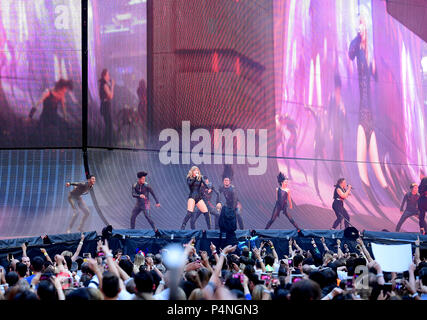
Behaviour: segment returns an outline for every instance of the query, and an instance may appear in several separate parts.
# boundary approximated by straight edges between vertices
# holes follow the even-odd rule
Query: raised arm
[[[326,243],[325,238],[324,237],[320,237],[322,238],[320,239],[322,243],[323,247],[325,251],[330,251],[327,246]]]
[[[344,257],[344,254],[342,250],[341,249],[341,240],[339,239],[337,239],[337,247],[338,259],[342,259],[340,258]]]
[[[359,244],[364,255],[368,261],[368,263],[373,261],[372,257],[370,256],[369,252],[365,246],[363,241],[360,237],[356,240],[358,244]]]
[[[46,249],[44,248],[40,248],[40,250],[43,254],[45,256],[46,260],[52,263],[53,263],[53,262],[48,254]]]
[[[216,263],[217,264],[218,264],[219,258],[218,254],[216,250],[216,246],[211,242],[210,244],[210,248],[213,256],[214,256]]]
[[[22,257],[27,257],[27,247],[25,243],[22,243],[21,245],[22,253]]]
[[[293,251],[293,245],[292,247],[293,241],[292,237],[289,241],[289,248],[288,246],[289,256],[291,260],[294,257],[295,253],[294,249]]]
[[[74,254],[71,258],[71,259],[73,262],[76,261],[81,251],[83,243],[85,237],[83,233],[81,235],[81,239],[77,248]]]
[[[270,247],[275,261],[273,262],[277,264],[279,263],[279,259],[273,243],[271,240],[269,241],[268,242]]]
[[[113,259],[113,255],[110,249],[109,250],[108,242],[106,239],[101,247],[106,257],[106,261],[110,272],[111,272],[117,276],[119,280],[119,285],[121,289],[122,290],[126,290],[126,288],[122,279],[118,268],[116,264]]]
[[[417,266],[421,263],[420,254],[420,241],[419,236],[417,236],[417,240],[415,242],[415,250],[414,261]]]
[[[260,263],[261,267],[263,273],[267,272],[266,271],[265,265],[262,259],[261,260],[260,250],[257,248],[253,248],[252,252],[253,252],[256,258]]]

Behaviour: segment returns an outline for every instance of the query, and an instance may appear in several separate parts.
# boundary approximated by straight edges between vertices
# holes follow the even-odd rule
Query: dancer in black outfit
[[[218,193],[213,187],[210,189],[203,185],[201,188],[202,188],[202,198],[207,206],[208,208],[209,213],[204,215],[206,222],[206,224],[209,231],[211,228],[211,222],[210,215],[213,215],[215,218],[215,229],[218,229],[218,223],[219,215],[215,207],[212,203],[212,197],[214,192],[218,197]],[[191,229],[195,230],[195,223],[202,213],[199,209],[196,213],[192,215],[192,218],[190,222],[191,224]],[[205,176],[205,181],[209,186],[209,181],[208,177]]]
[[[113,141],[113,137],[112,106],[111,102],[114,96],[114,88],[115,84],[114,80],[110,78],[110,75],[108,69],[103,69],[101,75],[99,82],[99,92],[101,103],[100,110],[101,114],[104,119],[105,127],[105,137],[104,143],[108,146],[112,146]]]
[[[194,211],[195,205],[200,210],[203,215],[209,215],[208,209],[203,199],[203,192],[202,185],[211,190],[211,185],[208,184],[197,166],[193,166],[190,170],[187,175],[187,183],[189,187],[190,191],[187,203],[187,213],[182,223],[181,230],[184,230],[188,221],[190,220]]]
[[[157,198],[152,189],[146,181],[147,172],[138,172],[137,174],[138,182],[132,186],[132,196],[137,199],[135,206],[132,212],[130,227],[131,229],[135,229],[135,222],[137,217],[142,210],[145,217],[151,226],[153,230],[157,233],[157,229],[154,224],[153,220],[151,219],[150,212],[150,206],[149,193],[154,197],[156,203],[156,207],[160,207],[160,204]]]
[[[90,211],[81,197],[83,195],[87,194],[92,188],[96,181],[96,176],[90,175],[87,182],[67,182],[66,187],[72,186],[76,187],[68,194],[68,200],[71,205],[73,209],[73,214],[68,230],[67,228],[67,233],[71,233],[72,228],[78,215],[77,205],[84,214],[78,229],[82,233],[84,224],[90,213]]]
[[[420,233],[424,235],[426,234],[427,228],[425,220],[425,216],[427,209],[427,176],[425,176],[421,181],[420,185],[419,185],[418,189],[420,196],[420,197],[418,201],[418,207],[420,212],[419,219]]]
[[[224,176],[223,181],[223,186],[219,187],[217,198],[217,209],[220,213],[223,205],[220,200],[222,193],[225,199],[225,206],[234,210],[236,214],[238,224],[240,229],[243,230],[244,226],[242,217],[241,212],[241,204],[240,204],[235,186],[231,184],[231,178],[227,176]]]
[[[67,92],[73,90],[73,85],[72,80],[59,79],[55,84],[54,89],[47,89],[43,94],[41,98],[34,107],[30,111],[29,117],[31,120],[39,105],[43,104],[42,112],[39,119],[38,130],[37,134],[40,134],[45,139],[53,138],[48,136],[63,133],[68,133],[67,114],[65,102],[65,97]],[[63,119],[58,113],[58,105],[61,105],[63,115]],[[54,131],[49,130],[53,127],[59,129]]]
[[[347,184],[344,178],[339,178],[335,186],[334,195],[334,199],[332,207],[337,217],[332,227],[334,229],[339,225],[341,221],[345,218],[345,228],[349,227],[349,222],[350,218],[344,206],[344,201],[350,194],[352,186]]]
[[[275,206],[273,210],[272,216],[264,229],[269,229],[274,222],[279,216],[282,210],[284,214],[295,228],[300,231],[300,229],[296,223],[287,211],[287,206],[289,202],[289,208],[292,209],[292,201],[290,193],[290,189],[288,187],[288,180],[281,171],[277,177],[279,186],[276,190],[276,201]]]
[[[420,197],[419,193],[418,192],[418,186],[416,183],[412,183],[410,187],[410,192],[406,193],[403,199],[400,209],[400,211],[402,215],[396,227],[396,232],[399,232],[400,229],[405,220],[412,216],[417,215],[419,215],[418,205],[418,201]],[[406,207],[405,212],[404,210],[403,212],[404,208],[406,202]]]

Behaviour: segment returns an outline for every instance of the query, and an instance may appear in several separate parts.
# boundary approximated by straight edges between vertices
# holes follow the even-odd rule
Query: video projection
[[[147,17],[146,0],[89,0],[88,6],[89,48],[89,98],[88,113],[89,129],[88,141],[91,146],[143,148],[146,140],[147,126]]]
[[[82,99],[81,78],[81,0],[47,0],[43,1],[3,0],[0,3],[0,147],[74,147],[81,146]]]
[[[424,167],[427,163],[425,91],[423,93],[423,74],[421,62],[427,44],[387,14],[385,1],[370,0],[320,1],[311,0],[301,1],[290,0],[275,4],[275,9],[276,84],[279,97],[276,109],[276,122],[277,156],[315,159],[310,166],[304,165],[301,160],[279,159],[278,166],[296,184],[304,185],[312,195],[306,197],[306,201],[321,207],[331,207],[333,186],[340,177],[345,177],[355,188],[348,205],[359,206],[354,214],[375,216],[390,220],[399,207],[404,194],[409,191],[410,182],[420,182],[420,176],[427,174]]]

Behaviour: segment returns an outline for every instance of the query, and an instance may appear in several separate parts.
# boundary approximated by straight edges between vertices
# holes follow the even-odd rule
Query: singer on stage
[[[219,229],[218,224],[219,214],[216,210],[215,206],[212,203],[212,197],[214,192],[218,197],[218,193],[213,187],[210,189],[203,185],[201,188],[202,188],[202,198],[207,206],[209,213],[204,215],[206,223],[208,230],[212,229],[211,228],[211,216],[212,214],[215,218],[215,229]],[[190,220],[191,225],[191,229],[194,230],[195,228],[195,223],[202,213],[200,210],[197,210],[196,213],[193,213],[191,221]],[[208,177],[205,176],[205,182],[209,185],[209,181]]]
[[[190,191],[188,198],[187,205],[187,213],[182,223],[181,230],[184,230],[188,221],[190,220],[194,211],[195,205],[200,210],[203,215],[209,215],[208,209],[203,199],[203,192],[202,185],[206,187],[207,189],[211,189],[211,185],[207,183],[205,179],[197,166],[193,166],[189,171],[187,175],[187,183],[189,187]]]
[[[351,185],[347,185],[345,178],[339,178],[335,186],[334,195],[333,197],[334,199],[332,207],[335,213],[337,218],[333,224],[332,229],[335,229],[340,223],[344,219],[345,228],[349,227],[350,218],[344,206],[344,201],[350,194],[352,187]]]
[[[142,210],[146,219],[149,223],[156,234],[158,232],[150,215],[150,206],[149,193],[154,197],[156,203],[156,207],[160,207],[160,204],[157,198],[152,189],[146,181],[147,172],[138,172],[137,175],[138,181],[132,187],[132,196],[137,199],[134,209],[132,211],[130,226],[131,229],[135,229],[136,218]]]
[[[68,229],[67,228],[67,233],[71,233],[72,228],[78,215],[77,205],[84,214],[78,229],[79,232],[84,232],[83,228],[84,224],[90,213],[88,208],[83,200],[81,196],[87,194],[92,188],[96,181],[96,176],[90,175],[87,182],[67,182],[66,187],[72,186],[76,187],[68,194],[68,200],[72,207],[73,211],[73,215]]]

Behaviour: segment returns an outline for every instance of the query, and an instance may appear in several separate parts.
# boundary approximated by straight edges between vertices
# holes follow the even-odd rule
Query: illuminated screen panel
[[[90,0],[88,13],[89,23],[89,133],[88,141],[90,145],[109,147],[127,147],[140,148],[144,146],[144,138],[147,131],[147,16],[146,0]],[[113,80],[115,85],[112,90],[113,96],[107,106],[101,107],[100,86],[104,91],[104,86],[100,84],[101,74],[104,69],[108,70],[109,77],[107,86],[111,87]]]
[[[75,147],[81,145],[82,100],[81,95],[81,6],[80,0],[42,1],[2,0],[0,4],[0,147]],[[72,81],[72,90],[67,86],[67,92],[60,92],[54,89],[56,82],[61,79]]]
[[[332,198],[324,194],[324,189],[334,185],[339,177],[345,177],[350,184],[357,185],[357,202],[364,205],[357,210],[362,214],[375,214],[388,219],[397,209],[411,182],[419,182],[420,176],[426,173],[422,166],[427,163],[425,126],[426,118],[424,101],[422,59],[427,46],[421,39],[387,14],[385,2],[366,0],[334,1],[299,1],[291,0],[275,4],[275,19],[276,104],[276,154],[280,157],[292,157],[315,160],[312,166],[303,166],[301,160],[278,159],[278,167],[297,183],[305,183],[311,190],[312,200],[320,206],[330,206]]]

